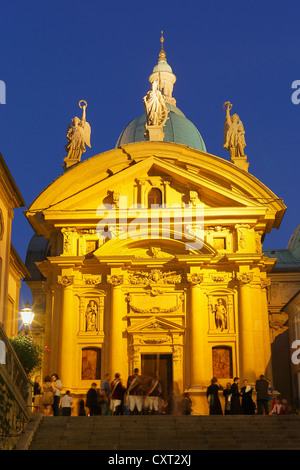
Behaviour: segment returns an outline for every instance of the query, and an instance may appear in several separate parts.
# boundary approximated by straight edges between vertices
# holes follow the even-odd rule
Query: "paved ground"
[[[300,416],[289,416],[138,416],[52,417],[42,418],[28,450],[171,450],[175,451],[198,450],[290,450],[300,450]]]

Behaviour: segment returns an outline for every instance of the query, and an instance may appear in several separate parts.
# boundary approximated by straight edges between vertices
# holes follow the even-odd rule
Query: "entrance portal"
[[[172,391],[173,380],[172,355],[173,354],[141,354],[141,371],[142,375],[147,376],[158,376],[162,385],[164,398],[167,400],[169,396]]]

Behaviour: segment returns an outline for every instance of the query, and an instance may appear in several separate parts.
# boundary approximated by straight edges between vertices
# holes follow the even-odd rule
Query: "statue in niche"
[[[237,114],[230,115],[230,111],[232,108],[232,104],[228,101],[224,103],[223,108],[226,112],[224,127],[224,140],[223,145],[230,153],[231,159],[237,157],[245,157],[244,150],[245,145],[246,147],[245,136],[245,132],[244,127],[242,122]]]
[[[158,88],[158,81],[153,81],[151,89],[143,99],[144,105],[146,111],[147,119],[147,126],[164,126],[168,118],[168,110],[166,106],[165,100],[162,94]]]
[[[86,313],[86,331],[97,331],[97,321],[98,307],[96,302],[92,300],[90,300],[87,306]]]
[[[79,106],[83,111],[81,119],[76,116],[72,120],[72,124],[69,125],[67,132],[67,138],[68,142],[65,148],[67,152],[67,156],[64,160],[66,164],[70,160],[77,162],[80,162],[82,153],[86,151],[85,145],[91,148],[90,139],[91,133],[91,129],[90,125],[86,120],[86,110],[87,104],[85,100],[79,101]]]
[[[227,329],[228,319],[228,314],[226,306],[226,302],[223,298],[219,298],[216,303],[214,307],[212,304],[212,310],[214,314],[215,318],[215,324],[217,329],[221,328],[221,331]]]

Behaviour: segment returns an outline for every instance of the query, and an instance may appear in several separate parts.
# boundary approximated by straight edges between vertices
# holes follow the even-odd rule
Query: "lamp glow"
[[[25,308],[22,309],[20,313],[21,313],[22,322],[23,322],[25,329],[25,330],[27,333],[32,322],[35,315],[33,311],[31,309],[29,303],[27,303]]]

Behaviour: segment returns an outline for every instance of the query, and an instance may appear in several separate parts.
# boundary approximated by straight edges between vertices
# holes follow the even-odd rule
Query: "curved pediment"
[[[106,257],[116,256],[121,258],[124,257],[139,259],[150,260],[166,262],[175,258],[178,256],[195,254],[193,255],[214,256],[218,253],[212,246],[200,239],[187,240],[170,238],[166,239],[162,238],[147,238],[146,234],[141,233],[141,238],[137,240],[135,239],[122,239],[116,238],[108,241],[95,251],[94,250],[93,256],[100,259]]]
[[[100,205],[107,204],[114,205],[116,201],[114,195],[126,196],[128,206],[140,203],[139,194],[143,194],[147,185],[155,186],[157,180],[161,186],[168,185],[168,204],[176,204],[183,205],[191,202],[191,194],[195,195],[195,201],[203,205],[208,212],[221,208],[227,217],[233,209],[239,211],[238,215],[239,219],[244,210],[250,211],[256,219],[268,216],[269,231],[273,226],[278,227],[286,208],[281,199],[277,198],[266,186],[250,174],[224,159],[182,145],[163,142],[146,142],[132,144],[97,155],[70,168],[42,192],[31,205],[25,214],[37,233],[44,233],[42,225],[61,225],[62,221],[68,221],[68,225],[78,225],[79,221],[85,221],[85,226],[97,224],[97,210]]]

